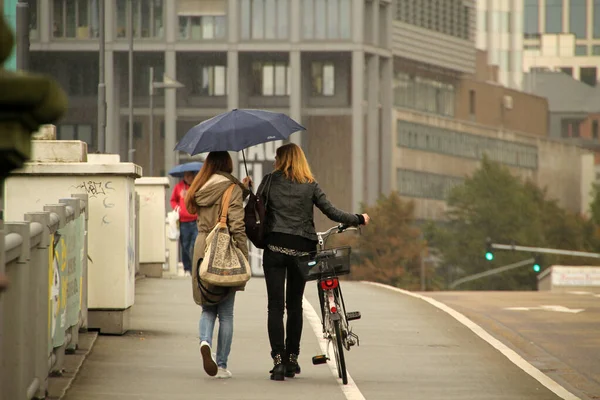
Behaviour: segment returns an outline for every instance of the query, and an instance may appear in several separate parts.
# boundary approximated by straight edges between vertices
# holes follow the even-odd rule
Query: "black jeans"
[[[297,266],[297,258],[265,249],[263,256],[263,265],[268,297],[268,331],[271,348],[271,356],[273,357],[277,354],[284,356],[291,353],[299,354],[303,322],[303,313],[302,304],[305,282]],[[284,304],[287,311],[287,321],[285,331],[283,322],[284,310]]]

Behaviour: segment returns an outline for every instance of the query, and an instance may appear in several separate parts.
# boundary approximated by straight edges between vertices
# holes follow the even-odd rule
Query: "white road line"
[[[315,310],[309,302],[304,296],[303,303],[304,314],[311,326],[318,340],[323,355],[327,353],[328,341],[323,338],[321,320]],[[366,400],[362,393],[361,393],[347,369],[347,375],[348,381],[347,386],[343,384],[342,380],[338,378],[338,372],[335,360],[329,360],[327,363],[332,373],[337,380],[347,400]],[[331,353],[333,356],[333,349],[331,349]]]
[[[472,331],[482,339],[499,351],[512,362],[555,394],[565,400],[582,400],[570,392],[529,363],[515,352],[511,349],[485,331],[485,330],[462,314],[442,303],[430,297],[425,296],[394,287],[374,282],[362,281],[363,283],[384,288],[417,298],[426,301],[441,310],[447,313]]]

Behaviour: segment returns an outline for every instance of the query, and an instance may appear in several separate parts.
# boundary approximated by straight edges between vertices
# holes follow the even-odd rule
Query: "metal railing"
[[[0,295],[0,400],[20,400],[46,397],[49,376],[62,374],[65,355],[76,350],[79,343],[79,331],[87,328],[87,251],[88,195],[75,194],[70,198],[60,199],[58,204],[45,205],[42,212],[25,213],[24,221],[0,223],[0,273],[5,272],[10,282],[8,289]]]

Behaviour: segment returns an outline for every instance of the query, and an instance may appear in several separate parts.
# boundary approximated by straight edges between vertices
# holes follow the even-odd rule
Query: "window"
[[[576,45],[575,48],[575,55],[578,56],[587,56],[588,52],[588,47],[585,45]]]
[[[164,63],[160,61],[152,61],[137,65],[134,61],[134,72],[133,81],[134,91],[133,89],[134,96],[142,96],[144,97],[149,96],[150,80],[150,67],[154,68],[153,72],[154,82],[162,81],[164,73]],[[155,96],[157,94],[155,89],[154,94]]]
[[[570,76],[573,76],[573,68],[571,67],[562,67],[560,68],[561,72],[562,72]]]
[[[287,39],[289,35],[289,0],[241,0],[240,12],[241,26],[241,38],[245,40],[254,39],[259,39],[276,40]]]
[[[131,2],[131,6],[133,11],[133,34],[135,38],[162,38],[164,34],[163,23],[163,0],[116,0],[117,38],[126,38],[129,23],[128,2]]]
[[[600,0],[594,0],[593,5],[593,37],[596,38],[600,38]]]
[[[574,34],[578,38],[587,38],[587,11],[586,0],[570,0],[569,19],[569,25],[570,23],[569,31]]]
[[[142,123],[139,121],[133,121],[133,138],[136,139],[142,139]],[[129,125],[128,121],[125,125],[125,136],[128,137],[129,135]]]
[[[599,133],[599,121],[597,120],[592,120],[592,138],[594,139],[598,139]]]
[[[77,125],[67,124],[59,125],[57,131],[57,139],[62,140],[79,140],[87,143],[91,148],[94,144],[94,130],[92,125],[84,124]]]
[[[291,72],[287,62],[253,62],[253,94],[261,96],[283,96],[290,95],[291,87]]]
[[[191,90],[193,95],[208,96],[225,96],[227,93],[227,73],[226,66],[218,65],[213,66],[205,66],[197,69],[195,80]]]
[[[592,54],[595,55],[600,55],[600,45],[594,45],[592,48]]]
[[[179,22],[180,39],[200,40],[223,39],[227,37],[226,26],[226,18],[227,0],[202,1],[188,0],[178,0],[177,7]]]
[[[455,89],[452,84],[425,78],[412,76],[402,72],[397,72],[394,81],[393,92],[395,106],[413,109],[448,116],[454,116],[454,109]]]
[[[85,39],[98,37],[98,0],[54,0],[52,9],[53,15],[53,37],[58,38],[68,38]]]
[[[580,70],[580,81],[581,81],[591,86],[596,86],[597,82],[597,68],[595,67],[581,67]]]
[[[303,14],[303,37],[306,39],[350,39],[351,35],[351,0],[302,0]]]
[[[563,29],[562,25],[563,5],[563,0],[546,0],[546,22],[545,33],[562,33]]]
[[[537,147],[493,138],[470,134],[443,128],[439,128],[421,124],[397,120],[397,146],[416,149],[470,159],[481,159],[485,154],[492,160],[501,163],[522,168],[537,169],[537,162],[538,152]]]
[[[97,94],[99,78],[98,64],[97,59],[86,57],[82,57],[76,61],[69,63],[70,65],[68,77],[68,94],[72,96],[93,96]]]
[[[470,7],[463,5],[462,1],[439,0],[434,3],[438,11],[433,12],[433,2],[420,0],[415,1],[399,0],[394,0],[396,12],[395,19],[399,21],[459,38],[468,40],[470,36],[471,13],[476,12]]]
[[[576,138],[580,137],[580,127],[582,120],[580,119],[571,119],[565,118],[561,120],[561,136],[565,138]]]
[[[404,169],[397,169],[397,177],[398,191],[400,195],[412,197],[436,199],[437,200],[446,200],[447,196],[454,186],[462,184],[464,180],[463,178],[451,176]]]
[[[525,38],[535,38],[539,37],[539,0],[525,0],[524,7],[524,34]]]
[[[471,116],[475,116],[476,110],[476,95],[475,91],[471,89],[470,91],[469,89],[469,112]]]
[[[226,38],[226,16],[197,16],[193,17],[180,15],[179,18],[180,38],[183,39],[199,40],[222,39]]]
[[[29,8],[30,32],[30,40],[39,40],[38,25],[38,0],[27,0]]]
[[[333,62],[313,62],[311,66],[312,88],[312,94],[318,96],[333,96],[335,93],[335,68]]]

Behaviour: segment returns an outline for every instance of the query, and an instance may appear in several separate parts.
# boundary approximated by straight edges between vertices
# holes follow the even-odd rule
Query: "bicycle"
[[[348,383],[344,351],[350,351],[351,347],[359,344],[359,336],[352,332],[349,321],[361,319],[360,311],[347,312],[338,275],[350,274],[350,260],[351,248],[347,246],[329,249],[325,249],[326,240],[333,234],[341,233],[345,231],[355,231],[359,228],[351,228],[341,224],[331,228],[324,232],[317,233],[318,239],[318,249],[316,253],[299,259],[300,268],[306,281],[316,280],[321,310],[323,333],[323,338],[328,340],[326,354],[314,356],[312,360],[314,365],[322,364],[330,360],[329,353],[330,347],[333,347],[334,354],[338,372],[338,377],[342,379],[343,385]]]

